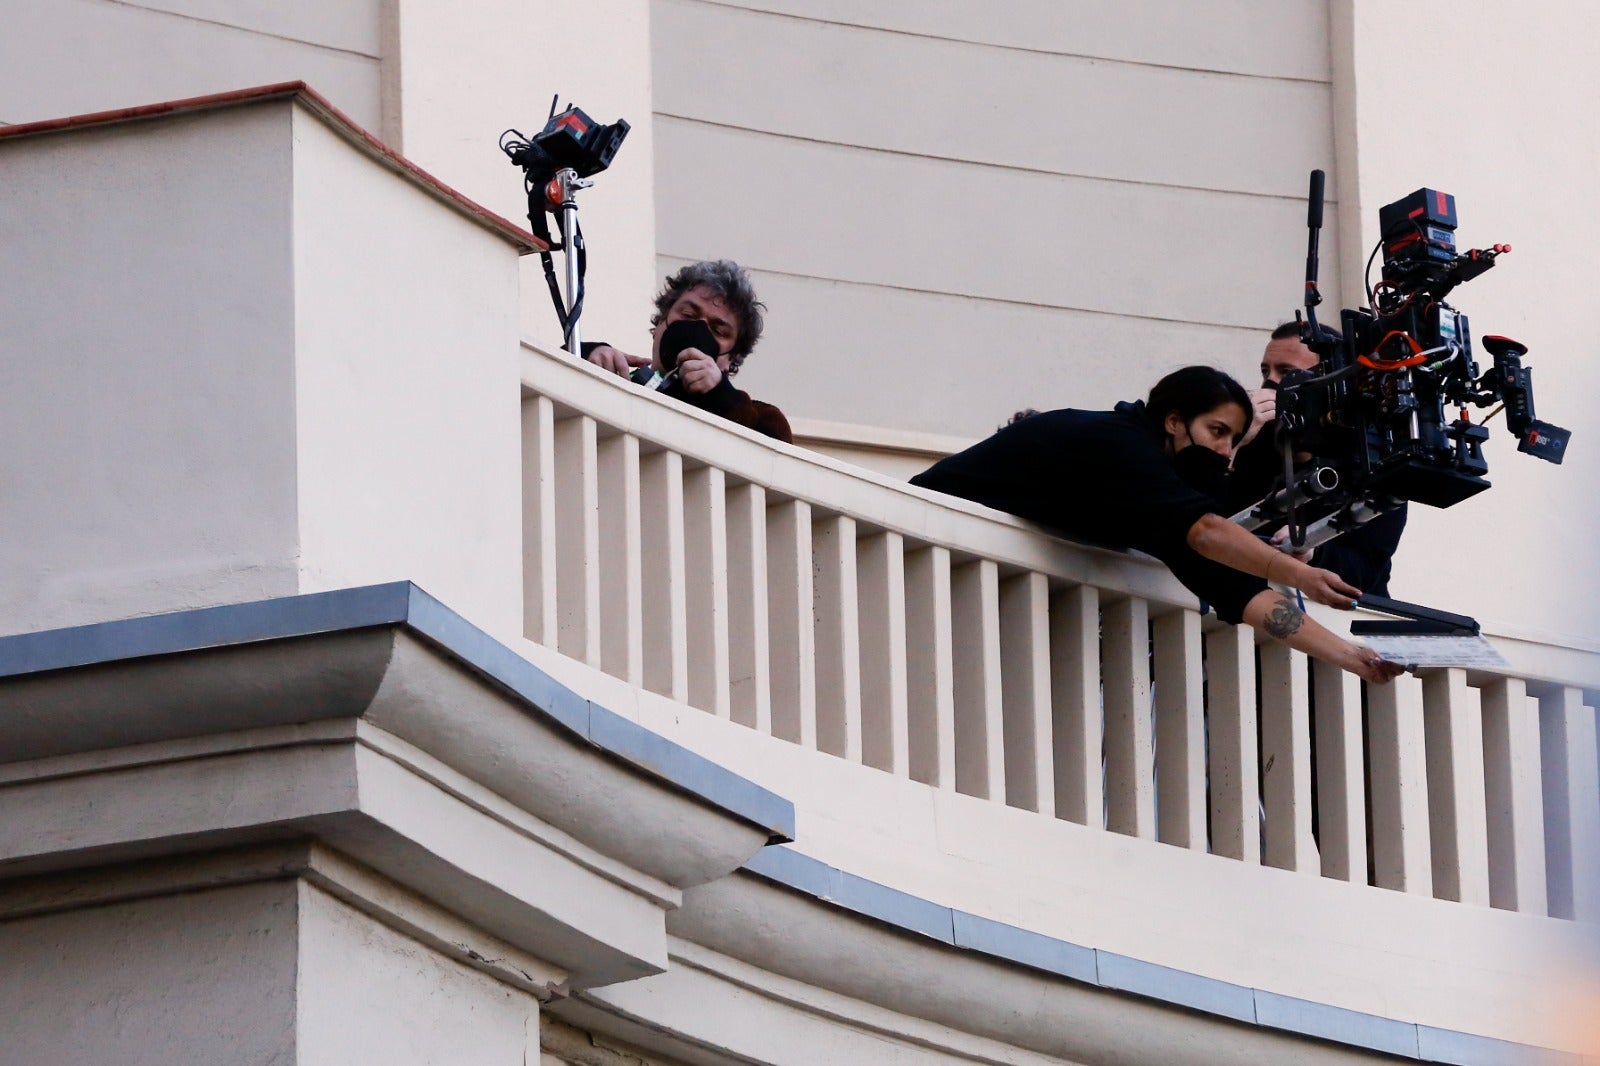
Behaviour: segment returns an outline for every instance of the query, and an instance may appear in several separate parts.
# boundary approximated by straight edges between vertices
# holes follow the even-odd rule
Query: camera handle
[[[1308,242],[1304,296],[1304,308],[1312,337],[1318,336],[1319,332],[1315,309],[1322,301],[1318,280],[1320,231],[1323,223],[1325,183],[1325,172],[1320,169],[1311,170],[1308,194],[1308,210],[1307,214]]]

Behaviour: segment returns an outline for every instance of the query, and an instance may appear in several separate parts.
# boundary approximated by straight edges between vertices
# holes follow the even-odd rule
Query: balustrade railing
[[[623,383],[565,356],[525,350],[523,394],[526,636],[625,681],[767,735],[918,782],[1094,827],[1249,862],[1477,905],[1600,921],[1600,807],[1595,712],[1600,653],[1546,648],[1534,667],[1500,673],[1442,669],[1377,687],[1198,612],[1196,601],[1156,562],[1059,541],[1009,517],[766,440]]]

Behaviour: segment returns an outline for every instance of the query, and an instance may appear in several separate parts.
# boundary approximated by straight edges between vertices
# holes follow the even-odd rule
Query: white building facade
[[[1538,102],[1592,98],[1577,6],[1538,20],[1489,5],[1266,4],[920,5],[605,0],[578,11],[493,0],[326,5],[68,0],[0,7],[0,442],[0,1060],[9,1062],[1118,1063],[1584,1061],[1600,940],[1600,630],[1595,623],[1593,375],[1580,279],[1595,222],[1569,207],[1600,152],[1591,116]],[[1248,380],[1268,329],[1293,311],[1303,270],[1305,174],[1331,174],[1323,273],[1329,306],[1357,293],[1379,206],[1425,184],[1459,196],[1464,244],[1513,243],[1517,255],[1457,295],[1477,327],[1529,343],[1542,416],[1576,430],[1569,461],[1551,468],[1491,444],[1492,490],[1448,511],[1417,513],[1396,565],[1396,594],[1479,615],[1508,669],[1434,671],[1375,689],[1216,621],[1157,564],[1059,541],[1007,516],[908,487],[898,473],[984,435],[1018,406],[1105,406],[1185,362],[1213,362]],[[621,153],[581,202],[592,262],[584,332],[639,351],[657,278],[691,260],[727,255],[753,268],[770,331],[739,382],[791,415],[801,446],[780,445],[635,389],[561,353],[515,171],[494,144],[507,125],[531,132],[557,90],[600,120],[633,123]]]

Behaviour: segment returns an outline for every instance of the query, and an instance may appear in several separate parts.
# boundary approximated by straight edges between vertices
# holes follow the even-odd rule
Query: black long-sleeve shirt
[[[1187,544],[1188,530],[1206,513],[1220,513],[1220,502],[1192,488],[1179,477],[1160,428],[1147,416],[1142,402],[1119,403],[1114,411],[1057,410],[1034,415],[1005,427],[991,437],[938,463],[911,479],[913,484],[977,502],[1041,524],[1067,537],[1115,549],[1137,549],[1159,558],[1187,588],[1212,606],[1224,621],[1239,622],[1246,603],[1267,586],[1265,581],[1202,557]]]

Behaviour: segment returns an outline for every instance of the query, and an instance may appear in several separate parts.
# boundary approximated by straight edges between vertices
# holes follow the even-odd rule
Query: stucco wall
[[[726,254],[753,267],[770,312],[768,337],[741,380],[793,416],[978,437],[1021,406],[1097,406],[1143,392],[1164,370],[1199,360],[1253,373],[1264,331],[1288,316],[1301,298],[1306,176],[1313,165],[1333,169],[1326,11],[1321,1],[1211,5],[1126,4],[1096,14],[1076,6],[1034,4],[997,20],[984,8],[929,4],[658,0],[653,7],[659,255],[663,270],[696,258]],[[1338,276],[1333,205],[1324,277]]]
[[[456,212],[419,194],[412,184],[359,158],[327,126],[303,111],[295,113],[294,327],[297,476],[302,592],[406,579],[470,607],[476,623],[503,633],[519,632],[522,611],[516,574],[521,567],[520,438],[515,254],[496,234],[464,222]]]
[[[144,126],[136,138],[117,128],[0,142],[0,333],[0,497],[0,629],[8,632],[295,591],[295,482],[288,458],[295,444],[289,128],[284,115],[245,109]]]
[[[585,332],[631,344],[647,323],[647,302],[655,281],[648,0],[611,0],[568,8],[513,0],[361,0],[336,4],[219,0],[64,0],[43,4],[22,0],[0,0],[0,124],[12,124],[140,105],[292,80],[306,81],[359,124],[447,183],[507,218],[525,222],[527,207],[520,175],[496,146],[501,132],[511,126],[531,135],[541,129],[554,93],[603,122],[626,117],[633,127],[618,161],[581,200],[583,227],[593,250]],[[522,331],[552,348],[561,336],[536,258],[523,264]],[[241,159],[240,177],[249,180],[250,162]]]
[[[480,225],[375,162],[287,97],[223,110],[0,140],[0,229],[9,253],[0,264],[0,439],[9,460],[0,467],[0,631],[11,632],[389,580],[414,580],[464,606],[479,624],[504,634],[520,633],[520,428],[515,249],[502,233]]]
[[[44,4],[23,0],[2,0],[0,16],[0,123],[19,123],[200,95],[290,80],[306,80],[363,125],[376,130],[380,121],[380,12],[386,0],[348,0],[334,5],[310,0],[238,3],[225,0],[138,0],[129,3],[100,0],[57,0]]]
[[[302,880],[299,884],[300,925],[297,983],[297,1064],[315,1066],[361,1062],[474,1063],[486,1066],[523,1066],[534,1059],[538,1049],[539,1005],[533,997],[446,958]]]
[[[283,880],[0,921],[0,1018],[5,1019],[0,1058],[15,1064],[116,1062],[122,1066],[178,1066],[219,1062],[274,1064],[295,1062],[298,911],[295,883]]]

